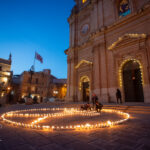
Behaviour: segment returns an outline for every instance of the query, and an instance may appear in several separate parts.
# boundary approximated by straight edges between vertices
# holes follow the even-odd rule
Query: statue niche
[[[126,16],[131,13],[130,5],[129,0],[120,0],[119,7],[119,17],[122,18],[122,17]]]

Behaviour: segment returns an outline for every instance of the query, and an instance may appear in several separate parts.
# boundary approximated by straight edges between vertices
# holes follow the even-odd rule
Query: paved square
[[[150,112],[149,107],[143,106],[137,110],[133,106],[129,107],[122,108],[122,111],[129,112],[131,116],[131,119],[123,124],[115,126],[108,128],[103,128],[91,130],[83,131],[55,131],[49,132],[22,128],[9,126],[10,125],[4,124],[1,119],[0,122],[1,126],[0,131],[0,150],[85,150],[141,150],[150,150]],[[0,108],[0,113],[8,111],[12,109],[14,110],[19,108],[30,107],[34,106],[19,106],[17,105],[15,106],[3,108]],[[40,106],[35,107],[41,107]]]

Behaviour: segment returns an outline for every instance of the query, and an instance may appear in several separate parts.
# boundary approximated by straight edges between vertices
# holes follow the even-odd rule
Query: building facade
[[[40,72],[26,71],[25,71],[20,75],[14,75],[12,79],[12,85],[11,83],[12,90],[14,94],[14,103],[17,102],[18,102],[23,98],[30,95],[33,99],[35,95],[38,99],[38,102],[42,102],[45,98],[48,98],[55,97],[59,99],[64,99],[64,98],[66,95],[66,79],[59,79],[52,75],[51,76],[51,71],[48,69],[46,69]]]
[[[13,99],[13,103],[17,103],[21,98],[21,95],[22,97],[20,86],[21,88],[21,75],[13,75],[12,77],[11,88],[12,92],[13,90],[13,97],[14,95]]]
[[[48,92],[50,80],[50,74],[51,74],[50,70],[46,69],[41,72],[34,72],[30,71],[28,72],[26,71],[22,73],[21,78],[20,89],[20,93],[21,97],[24,97],[30,95],[33,97],[35,96],[37,97],[39,101],[44,98],[49,96],[49,90]]]
[[[118,87],[121,91],[124,102],[141,102],[150,103],[150,0],[75,0],[76,4],[72,10],[70,17],[68,19],[70,26],[70,46],[65,52],[68,57],[68,69],[67,92],[67,101],[86,101],[91,100],[92,93],[96,94],[102,102],[116,102],[116,90]]]
[[[51,88],[50,89],[52,92],[52,96],[58,98],[56,99],[65,100],[67,91],[67,79],[55,79],[57,78],[53,79],[53,80],[50,86]]]
[[[8,93],[10,89],[9,85],[10,85],[12,73],[11,70],[11,55],[10,55],[8,60],[0,58],[0,98],[4,96]]]

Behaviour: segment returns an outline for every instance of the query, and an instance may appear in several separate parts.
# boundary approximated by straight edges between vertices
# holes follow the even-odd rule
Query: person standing
[[[37,96],[34,96],[33,101],[34,104],[37,104],[37,100],[38,100]]]
[[[98,100],[98,98],[95,93],[93,93],[92,98],[93,107],[95,108],[96,103]]]
[[[116,92],[117,103],[119,104],[119,100],[122,105],[122,97],[121,92],[118,88]]]

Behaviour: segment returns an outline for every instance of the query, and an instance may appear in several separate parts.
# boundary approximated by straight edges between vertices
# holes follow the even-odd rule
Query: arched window
[[[126,16],[131,13],[130,3],[129,0],[120,0],[119,5],[119,17],[123,17]]]

